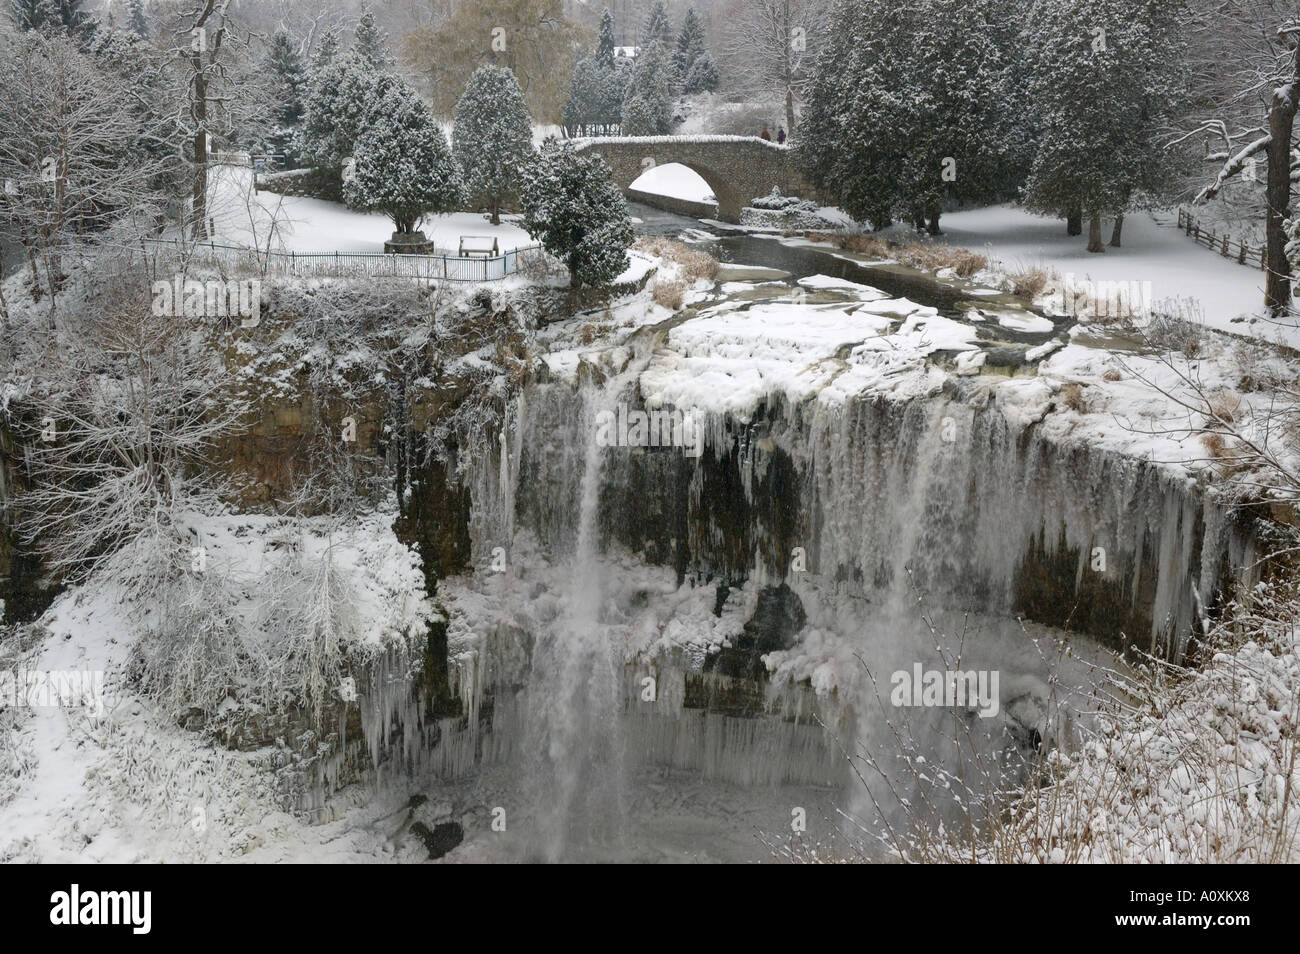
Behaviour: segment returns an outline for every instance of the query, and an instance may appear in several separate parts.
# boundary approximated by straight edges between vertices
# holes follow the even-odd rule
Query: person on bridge
[[[777,144],[785,144],[787,140],[787,135],[786,131],[784,127],[780,127],[778,131],[777,138]]]

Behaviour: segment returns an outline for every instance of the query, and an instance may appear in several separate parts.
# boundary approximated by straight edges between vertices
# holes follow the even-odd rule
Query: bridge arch
[[[613,179],[625,193],[642,174],[654,166],[676,163],[691,169],[711,187],[718,202],[718,216],[722,221],[739,222],[741,210],[756,197],[768,194],[775,186],[784,193],[811,196],[811,191],[800,174],[792,149],[755,137],[725,136],[603,137],[575,140],[574,149],[599,153],[609,166]]]

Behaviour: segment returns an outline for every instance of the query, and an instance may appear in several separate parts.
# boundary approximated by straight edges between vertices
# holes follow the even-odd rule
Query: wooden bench
[[[497,237],[477,236],[460,236],[459,257],[500,257],[499,243]]]

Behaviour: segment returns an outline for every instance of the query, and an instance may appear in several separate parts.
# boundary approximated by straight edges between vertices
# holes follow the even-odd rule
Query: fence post
[[[1229,239],[1227,234],[1225,233],[1222,239],[1221,254],[1225,257],[1229,257]]]
[[[1240,253],[1238,257],[1238,263],[1245,264],[1248,252],[1248,247],[1245,241],[1240,242]]]

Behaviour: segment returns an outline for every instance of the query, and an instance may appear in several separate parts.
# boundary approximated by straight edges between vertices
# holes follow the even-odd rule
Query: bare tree
[[[157,210],[160,197],[153,190],[165,160],[123,147],[159,134],[146,126],[112,73],[101,68],[68,38],[33,31],[0,39],[0,217],[26,250],[35,286],[49,294],[52,317],[62,279],[62,256],[75,242],[94,240],[116,219],[150,208]]]
[[[138,293],[140,285],[129,278],[121,289],[90,303],[75,336],[47,355],[44,379],[35,386],[14,432],[24,447],[29,490],[17,500],[23,530],[45,554],[52,572],[73,578],[90,572],[122,553],[125,577],[151,586],[150,575],[189,563],[185,514],[218,505],[220,484],[208,460],[219,437],[232,431],[244,415],[244,405],[236,398],[218,393],[222,370],[220,352],[212,342],[213,326],[156,312]]]
[[[1174,146],[1194,137],[1205,136],[1207,143],[1206,158],[1221,164],[1213,182],[1201,189],[1194,200],[1200,204],[1218,196],[1228,181],[1254,168],[1255,157],[1263,155],[1267,162],[1265,227],[1267,266],[1265,305],[1275,316],[1288,308],[1291,296],[1291,269],[1286,254],[1285,224],[1290,215],[1291,181],[1300,171],[1294,143],[1294,125],[1300,94],[1300,22],[1286,22],[1274,31],[1264,27],[1264,20],[1277,16],[1270,3],[1241,0],[1204,13],[1197,26],[1202,38],[1229,43],[1234,55],[1225,58],[1220,46],[1216,60],[1205,58],[1198,63],[1200,81],[1220,90],[1214,107],[1192,131],[1172,139]],[[1225,59],[1233,65],[1229,69],[1221,65]]]
[[[230,0],[202,0],[198,6],[176,14],[177,54],[183,65],[185,88],[185,113],[179,120],[190,142],[192,172],[191,231],[196,239],[209,235],[208,171],[215,140],[237,134],[245,126],[265,126],[270,108],[265,83],[258,82],[252,70],[251,44],[254,34],[243,32],[229,11]]]
[[[787,130],[792,136],[795,128],[795,103],[802,95],[815,54],[814,43],[826,5],[825,0],[734,0],[733,14],[727,22],[727,39],[724,43],[731,73],[750,88],[778,91],[784,96]]]

